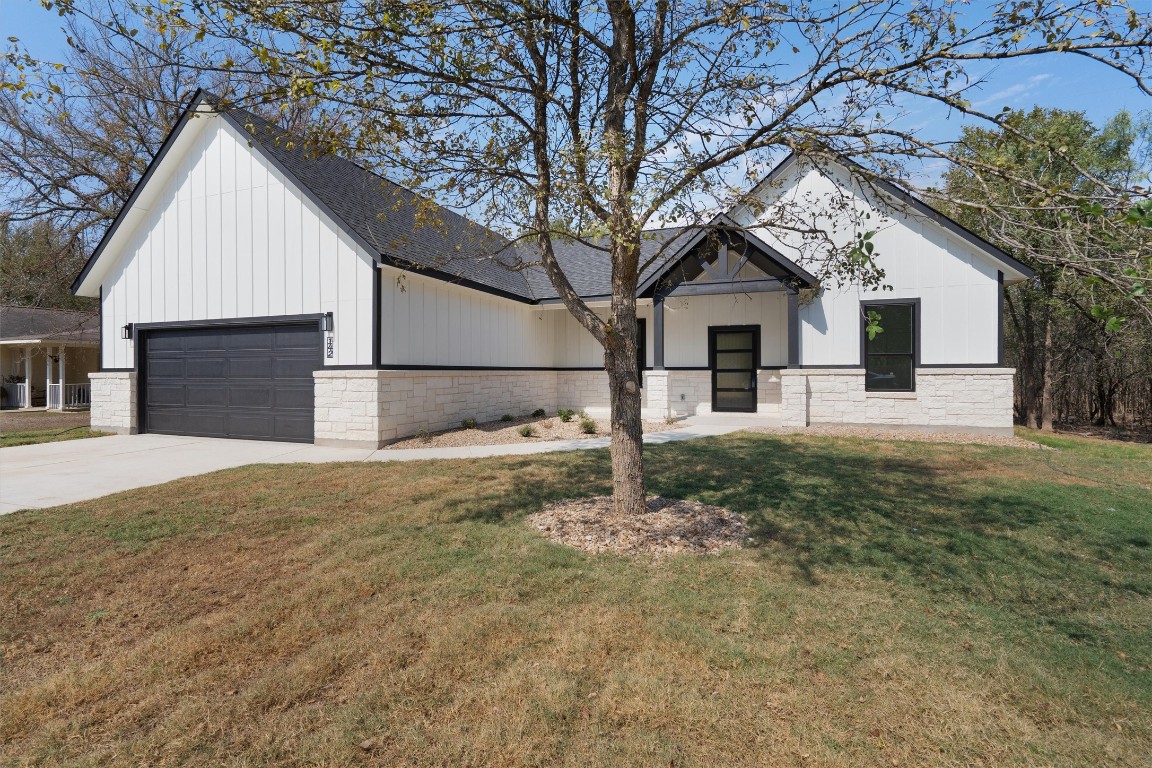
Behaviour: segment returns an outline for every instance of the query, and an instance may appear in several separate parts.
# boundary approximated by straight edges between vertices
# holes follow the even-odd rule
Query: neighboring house
[[[3,408],[46,407],[50,409],[85,409],[89,407],[91,385],[88,375],[99,370],[99,320],[96,313],[2,305],[0,309],[0,370],[3,374]]]
[[[74,284],[76,293],[101,299],[103,368],[93,376],[93,428],[125,433],[152,432],[374,446],[415,433],[542,408],[570,407],[605,414],[610,401],[600,347],[567,312],[540,268],[509,270],[524,253],[504,238],[338,157],[311,157],[279,130],[244,111],[214,112],[210,95],[198,93]],[[841,168],[825,172],[790,157],[766,179],[760,191],[769,208],[834,192],[874,216],[876,249],[893,291],[827,290],[815,295],[813,277],[790,258],[803,244],[776,240],[766,229],[732,230],[756,221],[749,211],[735,211],[705,227],[648,232],[642,248],[654,260],[641,276],[638,298],[643,362],[643,409],[648,418],[726,411],[776,415],[786,424],[853,423],[1009,433],[1012,426],[1012,370],[1002,367],[1001,285],[1030,277],[1028,268],[889,184],[863,189]],[[595,307],[606,308],[610,290],[608,255],[588,245],[563,241],[557,253],[575,287]],[[884,333],[867,341],[862,319],[869,310],[881,313]]]

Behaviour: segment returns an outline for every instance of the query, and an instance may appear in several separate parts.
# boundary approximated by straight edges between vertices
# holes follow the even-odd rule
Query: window
[[[862,304],[862,320],[866,391],[897,391],[910,392],[915,390],[914,369],[916,358],[916,303],[911,303]],[[876,313],[880,329],[873,338],[868,338],[869,313]]]

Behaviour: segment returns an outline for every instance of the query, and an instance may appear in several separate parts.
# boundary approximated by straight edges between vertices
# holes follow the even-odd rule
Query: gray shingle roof
[[[601,237],[586,243],[574,240],[555,238],[553,244],[557,259],[576,291],[583,297],[611,295],[611,266],[606,237]],[[644,232],[641,244],[641,265],[651,262],[641,273],[639,284],[643,284],[649,276],[664,269],[683,241],[687,230],[683,228],[666,228]],[[534,298],[538,300],[557,299],[558,294],[541,266],[524,270]],[[539,261],[534,244],[518,243],[516,249],[524,262]]]
[[[505,266],[514,263],[507,239],[485,227],[404,188],[350,161],[333,154],[319,154],[307,148],[301,140],[251,112],[232,107],[224,113],[239,124],[272,159],[299,182],[306,192],[329,209],[357,236],[384,258],[445,274],[440,276],[461,278],[526,299],[532,298],[524,275]],[[219,101],[207,95],[207,102],[216,106]]]
[[[64,341],[97,341],[99,337],[99,319],[96,313],[65,310],[2,305],[0,309],[0,340],[49,339]]]
[[[512,242],[497,233],[334,154],[316,155],[283,129],[246,110],[231,107],[225,113],[241,126],[269,156],[300,183],[304,190],[330,209],[345,225],[382,256],[461,278],[529,301],[559,298],[543,268],[509,269],[514,264],[540,260],[533,243]],[[557,258],[580,296],[599,296],[611,293],[611,268],[604,238],[587,243],[557,238],[554,243]],[[685,231],[681,227],[647,231],[641,245],[642,265],[658,253],[660,257],[641,274],[641,281],[666,264],[677,243],[660,252],[665,245]],[[206,94],[210,105],[220,101]],[[428,218],[432,224],[418,224]]]

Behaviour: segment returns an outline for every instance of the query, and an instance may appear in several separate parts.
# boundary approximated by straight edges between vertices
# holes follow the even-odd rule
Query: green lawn
[[[105,436],[112,433],[91,430],[85,427],[62,430],[58,428],[14,431],[7,431],[0,433],[0,448],[7,447],[80,439]]]
[[[649,492],[725,506],[749,516],[757,546],[716,557],[680,556],[664,560],[587,556],[544,541],[521,520],[548,500],[610,491],[607,453],[598,451],[460,462],[259,466],[221,472],[89,502],[0,518],[0,763],[98,765],[1040,766],[1148,766],[1152,740],[1152,447],[1068,438],[1041,438],[1059,451],[738,434],[648,449]]]

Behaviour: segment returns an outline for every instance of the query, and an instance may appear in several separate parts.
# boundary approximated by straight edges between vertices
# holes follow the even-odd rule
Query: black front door
[[[759,326],[709,327],[709,356],[712,375],[712,410],[718,412],[756,412],[757,386],[756,376],[759,363]]]

